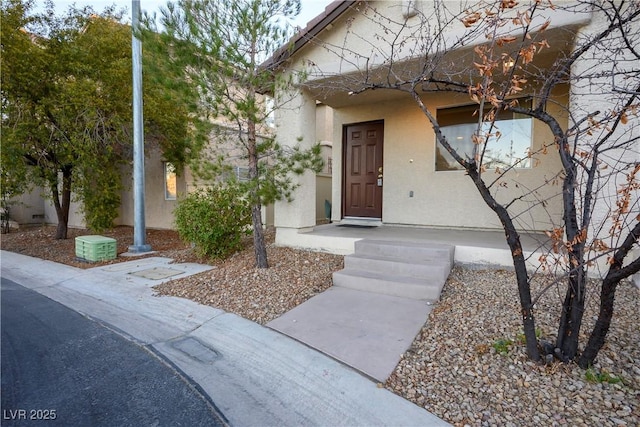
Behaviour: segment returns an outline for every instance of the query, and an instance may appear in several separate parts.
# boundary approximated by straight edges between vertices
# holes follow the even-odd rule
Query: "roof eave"
[[[281,47],[268,59],[260,66],[269,69],[276,69],[284,61],[291,57],[324,30],[329,26],[353,4],[358,0],[338,0],[331,3],[325,8],[324,12],[320,14],[307,23],[306,27],[298,32],[291,40]]]

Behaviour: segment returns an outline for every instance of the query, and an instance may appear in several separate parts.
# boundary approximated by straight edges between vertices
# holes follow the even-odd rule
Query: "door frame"
[[[363,125],[381,125],[383,134],[382,137],[382,161],[384,165],[384,119],[378,119],[369,121],[348,123],[342,125],[342,145],[341,154],[342,158],[341,179],[341,219],[345,219],[346,205],[346,199],[347,193],[346,188],[347,182],[346,183],[347,166],[347,129],[352,126]],[[382,207],[384,196],[384,183],[381,187],[382,192],[380,202],[380,219],[382,219]],[[367,216],[362,218],[368,218]]]

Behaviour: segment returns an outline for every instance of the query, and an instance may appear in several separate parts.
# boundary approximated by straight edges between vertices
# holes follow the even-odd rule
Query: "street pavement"
[[[2,426],[31,426],[41,424],[51,426],[187,426],[227,426],[226,422],[206,396],[198,390],[198,386],[182,375],[161,357],[123,337],[105,326],[29,289],[3,278],[1,283],[2,377]]]
[[[443,426],[448,424],[416,405],[390,392],[353,369],[291,338],[230,313],[181,298],[155,296],[151,286],[203,270],[198,264],[170,264],[167,258],[147,258],[107,267],[98,267],[84,270],[5,251],[0,251],[1,276],[33,290],[105,325],[136,344],[164,358],[205,393],[231,424],[237,426]]]

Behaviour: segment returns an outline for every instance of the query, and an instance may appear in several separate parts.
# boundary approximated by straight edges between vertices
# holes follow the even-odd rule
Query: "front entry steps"
[[[383,384],[394,370],[403,354],[409,347],[427,321],[452,266],[454,246],[439,244],[375,240],[360,240],[355,243],[355,253],[345,257],[345,269],[334,273],[334,286],[310,299],[266,325],[271,328],[298,340],[358,370]]]
[[[372,240],[366,239],[355,242],[355,253],[344,257],[344,269],[333,274],[333,282],[334,286],[400,297],[434,302],[438,300],[442,289],[453,265],[455,246],[425,242]]]

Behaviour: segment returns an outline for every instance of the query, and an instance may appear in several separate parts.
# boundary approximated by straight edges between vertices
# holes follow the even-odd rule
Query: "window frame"
[[[164,193],[164,197],[166,201],[173,201],[177,200],[177,175],[175,166],[170,161],[163,161],[163,175]],[[170,182],[169,184],[170,175],[172,175],[173,185],[174,191],[172,195],[170,188]],[[169,170],[170,167],[173,170]]]
[[[471,125],[477,131],[479,104],[465,104],[462,105],[446,107],[437,109],[436,115],[441,133],[445,128],[453,128],[454,126]],[[498,159],[511,159],[511,165],[508,165],[506,161],[499,167],[508,167],[518,169],[532,169],[532,163],[527,153],[531,151],[533,143],[533,125],[534,121],[532,117],[526,116],[507,110],[503,110],[497,113],[495,123],[508,122],[513,126],[519,120],[528,120],[528,128],[523,134],[528,134],[528,146],[523,148],[523,153],[511,154],[511,157],[501,157]],[[446,172],[465,171],[446,151],[436,137],[435,142],[435,151],[434,168],[435,172]],[[468,138],[459,136],[455,139],[464,139],[463,143],[473,149],[473,143],[470,139],[470,134]],[[531,101],[526,98],[517,100],[522,105],[530,105]],[[457,142],[449,139],[449,142],[455,147]],[[458,151],[462,155],[468,155],[468,153]],[[491,110],[486,107],[484,114]],[[447,169],[441,168],[446,164]],[[483,123],[491,123],[489,120]],[[496,144],[495,139],[492,144]],[[514,157],[517,161],[514,162]]]

